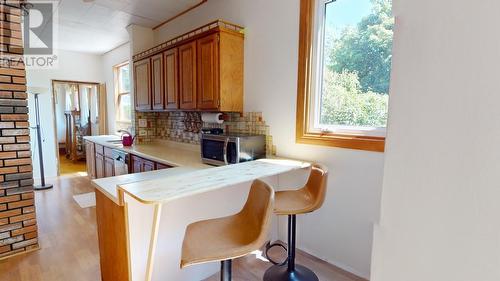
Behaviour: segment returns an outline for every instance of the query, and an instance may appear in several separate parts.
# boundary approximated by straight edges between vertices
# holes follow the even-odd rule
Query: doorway
[[[65,175],[86,172],[85,147],[83,136],[99,135],[99,83],[85,82],[52,80],[53,95],[54,119],[56,146],[56,150],[58,153],[58,175]]]

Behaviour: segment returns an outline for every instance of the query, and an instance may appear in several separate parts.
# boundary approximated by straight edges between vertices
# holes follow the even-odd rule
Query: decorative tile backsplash
[[[258,134],[266,136],[266,151],[268,155],[275,155],[276,151],[269,128],[263,119],[261,112],[231,113],[224,113],[224,124],[215,124],[202,122],[200,112],[185,112],[178,111],[174,112],[162,112],[156,113],[136,112],[136,139],[138,143],[147,143],[152,142],[157,139],[174,141],[195,144],[200,144],[200,128],[221,128],[230,133],[239,133]]]

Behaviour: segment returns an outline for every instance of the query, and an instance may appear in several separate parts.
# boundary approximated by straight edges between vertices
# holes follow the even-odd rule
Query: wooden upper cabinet
[[[179,46],[179,95],[180,103],[179,105],[180,109],[196,109],[197,84],[196,75],[197,62],[196,59],[196,41],[195,41]]]
[[[164,80],[165,102],[165,109],[179,109],[179,103],[178,78],[178,48],[173,48],[164,52]]]
[[[148,58],[134,63],[134,80],[135,104],[136,110],[142,111],[145,110],[152,110],[151,95],[151,76],[150,59]]]
[[[220,31],[219,34],[219,46],[218,69],[219,73],[218,78],[219,82],[218,91],[220,101],[219,102],[218,110],[226,112],[243,112],[244,80],[244,38],[243,34],[224,31]]]
[[[164,92],[163,73],[164,69],[163,68],[163,54],[159,54],[151,57],[152,85],[152,102],[153,100],[152,108],[155,110],[164,110]]]
[[[218,45],[219,38],[219,34],[215,33],[198,40],[197,41],[197,50],[198,54],[197,61],[198,78],[197,107],[199,109],[216,110],[219,106],[219,43]]]
[[[134,62],[134,76],[136,95],[136,110],[141,111],[152,110],[156,111],[167,110],[193,110],[231,112],[243,112],[243,89],[244,83],[243,79],[244,59],[244,34],[221,27],[198,34],[191,39],[180,42],[176,42],[164,49],[147,50],[154,53],[147,58]]]

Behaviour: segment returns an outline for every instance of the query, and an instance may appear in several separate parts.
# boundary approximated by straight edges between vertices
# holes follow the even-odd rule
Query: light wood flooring
[[[41,250],[21,255],[0,261],[0,281],[100,281],[99,259],[95,213],[95,208],[81,209],[73,200],[72,195],[93,191],[89,181],[85,176],[70,175],[47,181],[54,184],[54,189],[36,192],[36,206]],[[321,281],[359,281],[363,280],[332,265],[303,253],[299,252],[297,258],[297,262],[310,268],[317,273]],[[253,255],[234,260],[233,269],[233,281],[253,281],[262,280],[263,273],[269,267],[269,263],[258,259]],[[206,281],[218,281],[218,275],[214,275]]]
[[[80,172],[86,172],[86,163],[84,159],[83,160],[73,161],[66,158],[65,154],[60,154],[59,157],[59,170],[61,175],[65,175],[72,174]]]

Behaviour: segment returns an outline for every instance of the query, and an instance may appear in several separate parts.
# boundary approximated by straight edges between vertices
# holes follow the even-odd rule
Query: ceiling
[[[57,25],[58,29],[58,49],[98,54],[102,54],[113,49],[122,44],[128,42],[128,34],[126,28],[129,24],[135,24],[147,27],[153,27],[189,8],[199,3],[201,0],[88,0],[60,0],[58,7],[58,21]]]

